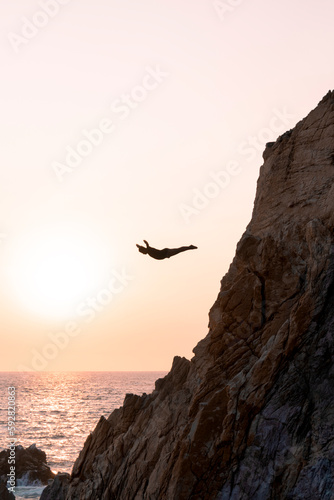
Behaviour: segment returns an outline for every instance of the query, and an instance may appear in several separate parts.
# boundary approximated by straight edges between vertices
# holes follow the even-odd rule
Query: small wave
[[[20,478],[18,478],[16,482],[18,487],[41,487],[43,486],[41,482],[38,480],[30,481],[29,478],[29,472],[27,472]]]
[[[43,491],[46,486],[42,484],[39,480],[29,481],[29,471],[16,481],[17,485],[15,491],[16,500],[29,499],[39,499]]]
[[[16,500],[35,499],[39,499],[45,487],[46,486],[38,486],[40,487],[32,486],[17,486],[15,489],[15,494]]]

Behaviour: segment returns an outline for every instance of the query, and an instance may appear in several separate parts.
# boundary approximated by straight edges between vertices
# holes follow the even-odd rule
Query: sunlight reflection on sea
[[[122,405],[126,393],[133,393],[137,394],[150,393],[154,388],[155,380],[164,376],[167,372],[60,372],[6,373],[2,372],[0,376],[0,396],[1,414],[0,421],[1,443],[8,443],[7,418],[7,387],[12,386],[16,387],[16,438],[19,444],[27,447],[34,443],[46,453],[48,464],[53,471],[70,472],[74,462],[83,446],[86,438],[95,427],[101,415],[107,418],[114,409]],[[16,489],[16,498],[38,498],[43,488],[33,487],[27,485]]]

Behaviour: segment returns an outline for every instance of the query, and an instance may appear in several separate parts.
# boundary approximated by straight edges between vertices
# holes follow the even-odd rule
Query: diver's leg
[[[166,250],[167,256],[168,258],[172,256],[177,255],[177,254],[188,250],[197,248],[192,245],[190,246],[185,246],[175,249],[164,249],[165,252]]]

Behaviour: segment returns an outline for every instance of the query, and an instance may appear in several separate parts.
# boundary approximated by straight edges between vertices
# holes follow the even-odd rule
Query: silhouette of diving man
[[[151,257],[158,260],[162,260],[168,258],[169,258],[182,252],[193,249],[197,249],[197,247],[193,245],[180,247],[181,248],[173,249],[165,248],[161,250],[150,247],[150,246],[146,240],[143,240],[146,245],[146,247],[136,244],[140,253],[147,254]]]

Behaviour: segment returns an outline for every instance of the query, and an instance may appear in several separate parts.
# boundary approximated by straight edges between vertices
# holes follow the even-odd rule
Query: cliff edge
[[[260,173],[252,218],[237,247],[235,258],[222,281],[219,295],[209,314],[209,334],[195,347],[192,361],[176,357],[169,375],[156,382],[155,392],[144,396],[126,395],[123,407],[114,411],[107,420],[102,417],[93,433],[89,436],[74,466],[67,491],[60,500],[189,500],[265,500],[273,499],[328,500],[334,497],[334,246],[334,91],[328,93],[314,110],[292,130],[267,145]],[[41,499],[47,500],[53,487],[48,487]]]

